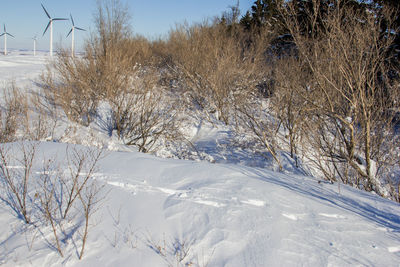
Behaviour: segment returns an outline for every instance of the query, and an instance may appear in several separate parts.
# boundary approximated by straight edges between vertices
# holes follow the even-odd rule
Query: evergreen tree
[[[252,23],[253,27],[259,28],[265,24],[266,18],[266,5],[264,2],[264,0],[256,0],[251,8],[252,12]]]
[[[272,27],[276,22],[280,20],[280,16],[278,8],[283,4],[283,0],[256,0],[251,8],[252,12],[253,24],[256,27],[260,27],[264,26],[268,24]]]
[[[252,27],[252,18],[250,12],[251,11],[247,11],[245,15],[240,19],[240,24],[245,30],[249,31]]]
[[[253,29],[259,32],[263,27],[267,26],[267,25],[276,29],[282,25],[281,21],[281,16],[279,10],[279,8],[283,5],[284,1],[282,0],[256,0],[251,7],[251,11],[247,11],[245,15],[241,18],[240,23],[243,27],[247,30]]]

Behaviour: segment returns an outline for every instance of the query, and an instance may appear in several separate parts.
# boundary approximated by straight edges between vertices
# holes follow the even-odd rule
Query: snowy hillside
[[[23,265],[32,266],[154,266],[177,265],[173,245],[184,244],[189,249],[188,256],[183,259],[183,263],[192,263],[196,266],[333,266],[364,265],[397,266],[400,260],[400,209],[397,204],[370,194],[342,186],[339,191],[337,185],[319,183],[309,177],[289,176],[255,168],[197,162],[162,159],[138,153],[112,152],[99,162],[99,171],[93,174],[97,181],[106,185],[103,190],[106,194],[92,220],[86,254],[82,260],[78,261],[79,243],[67,242],[62,245],[65,257],[61,258],[51,245],[52,238],[51,231],[40,233],[38,229],[23,224],[3,202],[1,206],[1,262],[7,266]],[[50,157],[63,155],[66,144],[42,143],[38,155]]]
[[[117,151],[105,151],[92,175],[97,185],[102,186],[96,208],[89,222],[88,238],[83,258],[79,260],[85,218],[73,209],[71,217],[60,230],[59,234],[63,258],[58,253],[50,226],[37,221],[32,225],[26,225],[3,199],[0,203],[0,265],[7,266],[337,266],[400,266],[400,206],[396,203],[347,186],[322,182],[310,177],[275,172],[251,166],[249,162],[242,165],[246,158],[242,151],[229,151],[216,163],[161,158],[127,149],[102,133],[97,133],[98,143]],[[34,88],[35,79],[45,67],[46,57],[42,55],[36,58],[14,51],[6,58],[0,58],[1,80],[6,84],[11,78],[22,88]],[[33,184],[46,171],[42,170],[44,162],[52,158],[60,170],[68,170],[71,163],[65,156],[70,149],[85,150],[83,146],[68,145],[60,142],[41,142],[37,146],[32,172],[32,186],[29,192],[33,203],[37,203],[37,188]],[[198,129],[199,142],[204,141],[206,149],[212,150],[208,137],[217,138],[216,130],[206,128]],[[5,145],[17,158],[21,153],[19,143]],[[16,170],[25,168],[22,163],[8,166]],[[79,129],[76,134],[85,133],[85,129]],[[257,158],[252,166],[259,166]]]

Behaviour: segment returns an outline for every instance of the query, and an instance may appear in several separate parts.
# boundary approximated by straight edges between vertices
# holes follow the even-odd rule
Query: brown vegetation
[[[271,155],[281,168],[280,152],[287,151],[294,160],[297,167],[301,166],[300,157],[331,181],[339,181],[387,196],[383,184],[398,183],[387,180],[389,169],[393,166],[398,139],[391,121],[398,110],[398,81],[388,74],[396,67],[389,64],[388,53],[393,41],[392,35],[382,33],[382,20],[390,29],[391,13],[381,10],[379,19],[371,13],[349,6],[347,2],[337,1],[331,5],[314,0],[300,14],[294,0],[274,6],[279,9],[270,14],[274,20],[280,19],[279,27],[267,24],[256,29],[241,26],[238,22],[237,12],[225,13],[223,17],[193,25],[178,25],[165,40],[150,41],[133,35],[128,23],[129,15],[118,0],[99,2],[96,18],[97,32],[87,41],[84,57],[71,58],[68,53],[61,52],[42,80],[55,104],[61,107],[71,120],[88,126],[95,116],[99,103],[106,103],[110,106],[109,132],[116,134],[126,145],[134,145],[144,152],[150,151],[161,137],[174,138],[178,137],[177,122],[183,111],[197,112],[211,121],[219,121],[251,136],[264,151],[267,158]],[[392,185],[391,194],[395,196],[396,186]],[[286,35],[280,37],[282,31],[287,31]]]

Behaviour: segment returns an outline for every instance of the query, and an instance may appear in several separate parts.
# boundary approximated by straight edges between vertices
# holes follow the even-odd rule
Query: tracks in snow
[[[246,205],[256,207],[263,207],[267,205],[265,201],[258,199],[247,199],[234,196],[223,198],[217,195],[222,189],[207,187],[203,187],[196,189],[191,188],[185,189],[173,189],[149,185],[145,180],[129,182],[108,181],[104,181],[109,185],[120,188],[133,194],[144,193],[150,193],[163,194],[173,199],[178,200],[187,201],[203,205],[219,208],[235,205]],[[100,180],[104,180],[105,177],[110,177],[103,174],[94,174],[95,177]]]

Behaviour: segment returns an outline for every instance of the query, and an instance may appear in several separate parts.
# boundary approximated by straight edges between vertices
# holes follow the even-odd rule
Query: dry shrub
[[[140,152],[149,152],[161,135],[165,137],[174,135],[176,132],[174,119],[177,109],[170,94],[163,87],[157,86],[160,78],[156,68],[153,66],[154,60],[150,48],[150,44],[143,39],[139,38],[132,38],[134,39],[124,40],[114,45],[114,49],[107,54],[100,57],[99,61],[102,71],[101,81],[103,86],[102,90],[103,100],[107,102],[111,108],[111,131],[115,130],[118,136],[125,144],[138,146]],[[141,57],[137,56],[141,53]]]
[[[147,246],[155,253],[162,258],[166,265],[171,267],[174,266],[178,267],[191,266],[209,266],[209,262],[211,261],[214,251],[214,249],[210,255],[202,255],[201,261],[197,252],[198,251],[194,251],[195,240],[177,238],[169,240],[164,239],[156,241],[150,236],[147,239]]]
[[[125,144],[138,146],[140,152],[149,152],[160,137],[171,137],[176,134],[177,130],[175,126],[177,123],[175,119],[178,110],[174,103],[173,97],[170,97],[165,89],[156,86],[157,80],[157,76],[152,69],[141,70],[141,68],[137,68],[133,77],[129,80],[129,84],[121,90],[110,96],[108,100],[111,106],[112,112],[112,123],[119,137]]]
[[[97,164],[100,159],[103,155],[103,151],[95,149],[90,148],[84,149],[79,150],[75,148],[70,148],[68,147],[66,152],[68,165],[68,176],[61,176],[58,183],[61,189],[62,193],[61,206],[62,204],[61,215],[62,219],[66,219],[68,214],[74,203],[76,199],[81,197],[82,192],[85,188],[89,186],[93,179],[93,175],[97,170]]]
[[[71,57],[67,51],[61,51],[54,62],[47,68],[47,72],[42,75],[42,81],[47,99],[53,104],[60,107],[64,110],[65,114],[70,120],[87,126],[93,120],[101,95],[101,72],[96,63],[96,59],[92,53],[86,53],[85,58]]]
[[[278,60],[274,66],[274,84],[275,88],[273,96],[271,99],[271,109],[279,124],[285,131],[284,136],[284,140],[287,141],[290,152],[290,156],[294,159],[297,167],[299,166],[298,155],[300,152],[299,148],[302,145],[304,132],[304,124],[307,119],[307,101],[303,98],[298,96],[298,92],[306,90],[309,80],[307,66],[295,57],[283,57]]]
[[[17,137],[18,131],[23,131],[27,127],[28,121],[28,98],[12,83],[10,87],[5,89],[4,93],[3,98],[5,102],[4,107],[1,108],[0,113],[0,143],[16,141]]]
[[[0,109],[0,142],[2,143],[25,139],[26,140],[42,140],[52,136],[57,123],[57,116],[55,116],[54,111],[50,111],[47,107],[43,105],[43,98],[38,94],[32,93],[26,89],[23,91],[14,84],[16,83],[12,83],[4,89],[3,94],[4,104]]]
[[[90,44],[99,58],[106,57],[115,50],[115,47],[125,40],[130,39],[132,33],[130,21],[131,17],[129,13],[129,8],[127,3],[123,3],[119,0],[97,0],[97,8],[94,14],[94,18],[96,31],[91,37]]]
[[[143,36],[138,35],[128,39],[123,40],[123,46],[122,50],[126,52],[125,57],[128,53],[132,65],[138,65],[142,66],[153,65],[156,61],[156,54],[154,53],[154,49],[152,43]]]
[[[29,124],[25,131],[25,137],[31,140],[54,140],[55,130],[58,125],[60,117],[59,114],[59,110],[56,105],[50,104],[48,103],[52,102],[48,100],[42,90],[38,90],[38,92],[32,93],[29,101],[30,105]]]
[[[238,106],[238,117],[240,125],[244,127],[245,131],[255,139],[256,143],[256,147],[260,145],[262,149],[266,149],[273,159],[279,166],[279,170],[283,169],[280,158],[278,154],[278,148],[277,137],[279,129],[279,122],[274,118],[270,107],[258,93],[253,96],[248,98],[245,104]],[[268,159],[268,155],[262,153],[260,154]]]
[[[80,237],[81,239],[81,248],[79,256],[80,261],[83,257],[86,246],[87,240],[89,234],[90,226],[90,222],[93,214],[98,210],[101,203],[101,197],[102,193],[101,191],[104,186],[98,184],[91,181],[83,187],[79,195],[79,198],[83,215],[84,216],[85,224],[83,230]]]
[[[55,247],[62,258],[64,256],[62,251],[59,234],[61,224],[61,220],[59,220],[58,212],[58,208],[57,181],[57,176],[50,174],[55,171],[52,165],[54,161],[50,160],[44,162],[43,170],[40,176],[38,186],[39,190],[36,194],[36,198],[38,198],[39,202],[39,207],[41,211],[42,219],[46,222],[50,224],[55,241]]]
[[[17,215],[23,219],[25,223],[31,223],[32,202],[31,190],[32,170],[37,144],[31,143],[21,143],[17,145],[20,152],[21,150],[22,156],[15,156],[11,151],[12,147],[7,147],[4,145],[0,145],[0,181],[2,188],[0,199],[6,203]]]
[[[38,207],[40,209],[39,222],[44,222],[50,225],[54,239],[54,246],[62,258],[64,257],[61,240],[73,239],[74,232],[81,227],[81,221],[75,217],[80,216],[85,221],[83,231],[77,240],[81,240],[81,248],[78,259],[82,259],[89,231],[89,222],[93,213],[97,210],[99,203],[102,186],[94,181],[93,176],[97,168],[98,162],[103,155],[103,151],[90,148],[83,149],[71,148],[67,148],[66,155],[69,166],[67,172],[62,171],[56,160],[44,160],[43,167],[39,179],[35,180],[36,189],[35,198],[39,200]],[[73,230],[72,234],[67,234],[66,229],[69,225]]]
[[[277,71],[274,55],[269,52],[269,47],[271,47],[274,34],[272,28],[266,27],[256,32],[252,32],[241,36],[243,50],[242,55],[244,55],[248,64],[253,65],[248,74],[252,73],[248,80],[243,80],[249,87],[242,87],[240,96],[235,98],[235,101],[232,106],[235,113],[233,117],[236,119],[236,130],[240,132],[244,130],[246,136],[251,137],[255,143],[253,148],[256,151],[261,149],[261,155],[265,157],[269,160],[270,158],[278,164],[280,170],[282,170],[281,162],[278,151],[280,149],[278,140],[278,133],[283,121],[278,117],[277,119],[271,97],[278,87],[276,70]],[[265,149],[268,154],[264,153]],[[278,112],[282,112],[281,108]]]
[[[245,39],[240,30],[234,31],[229,31],[225,25],[219,24],[217,21],[213,23],[204,22],[204,23],[191,26],[183,25],[178,26],[175,30],[170,32],[169,38],[167,44],[171,58],[170,68],[174,71],[183,86],[183,93],[190,98],[192,102],[206,112],[214,113],[217,119],[227,124],[231,122],[231,118],[234,113],[234,107],[237,100],[245,98],[250,88],[253,88],[257,82],[262,78],[263,70],[259,64],[263,57],[259,56],[261,51],[258,47],[249,45],[246,47]]]

